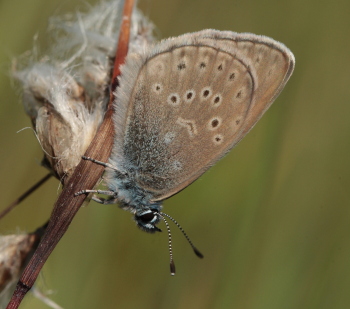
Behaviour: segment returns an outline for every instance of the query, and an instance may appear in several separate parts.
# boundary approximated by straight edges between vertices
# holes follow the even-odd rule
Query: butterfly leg
[[[108,195],[113,196],[117,195],[116,194],[115,192],[107,190],[82,190],[80,191],[75,193],[74,196],[79,196],[79,195],[92,193]],[[109,199],[105,199],[96,197],[94,194],[91,199],[96,202],[102,204],[109,204],[116,203],[116,199],[115,198]]]
[[[99,198],[94,195],[91,199],[96,202],[100,204],[108,205],[109,204],[114,204],[116,203],[116,199],[113,198],[109,199]]]
[[[80,191],[75,193],[74,196],[78,196],[83,194],[96,193],[90,198],[94,201],[101,204],[112,204],[117,203],[117,193],[113,191],[107,190],[82,190]],[[119,177],[124,177],[127,175],[126,174],[117,170],[114,166],[110,164],[105,162],[99,161],[90,157],[84,156],[82,156],[82,159],[87,160],[92,162],[114,170]],[[98,198],[95,194],[102,194],[111,196],[111,198],[107,199],[102,198]]]
[[[82,156],[82,159],[90,161],[97,164],[101,165],[105,167],[112,168],[110,169],[116,170],[116,168],[110,164],[105,162],[99,161],[90,157],[84,156]]]
[[[115,171],[118,176],[121,177],[125,177],[127,174],[124,172],[119,171],[116,167],[110,164],[105,162],[99,161],[90,157],[84,156],[82,156],[82,159],[91,161],[92,162],[101,165],[105,167],[107,167]]]

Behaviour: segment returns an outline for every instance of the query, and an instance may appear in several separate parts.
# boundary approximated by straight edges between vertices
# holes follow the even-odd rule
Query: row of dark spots
[[[182,70],[186,68],[186,64],[183,62],[179,63],[177,66],[178,70]],[[206,63],[202,62],[201,62],[199,66],[200,69],[203,69],[207,66]]]
[[[201,62],[199,66],[201,68],[205,68],[207,66],[205,62]],[[216,68],[220,71],[224,70],[223,69],[223,65],[221,64]]]
[[[170,98],[170,102],[174,104],[175,106],[178,102],[178,99],[181,99],[176,95],[172,95]],[[192,91],[188,91],[190,92],[187,92],[186,97],[187,100],[191,100],[193,98],[194,94]]]
[[[205,99],[209,97],[210,95],[210,90],[206,89],[205,89],[202,94]],[[178,97],[179,96],[173,95],[170,97],[170,101],[175,104],[177,103]],[[189,91],[186,95],[186,99],[189,100],[191,100],[194,94],[192,91]],[[213,101],[215,105],[219,103],[221,99],[220,96],[216,96]],[[157,87],[156,89],[158,90]]]
[[[209,97],[211,94],[210,90],[209,89],[205,89],[202,94],[205,99]],[[213,99],[214,104],[218,104],[220,101],[220,97],[218,94],[214,99],[214,101]]]
[[[211,120],[210,124],[212,129],[213,129],[217,128],[220,124],[220,121],[222,121],[216,118],[215,118]],[[233,122],[238,126],[241,122],[241,119],[237,119]]]
[[[204,98],[208,98],[209,94],[210,96],[210,91],[207,89],[203,91],[203,96]],[[213,101],[215,103],[213,104],[218,104],[220,101],[220,96],[216,96]],[[238,98],[238,99],[242,97],[242,90],[241,90],[237,93],[236,98]]]
[[[179,69],[177,70],[182,70],[186,68],[186,64],[184,62],[180,62],[182,63],[179,63],[177,67]],[[199,66],[200,69],[202,69],[206,68],[207,64],[205,62],[201,62]],[[231,73],[229,77],[229,80],[232,81],[235,79],[235,73]],[[221,64],[217,67],[218,71],[222,71],[223,69],[223,65]]]
[[[170,97],[170,101],[175,104],[176,104],[179,98],[175,95],[174,95]],[[203,96],[205,99],[209,97],[210,93],[210,90],[207,89],[203,91]],[[219,104],[221,99],[219,95],[215,97],[213,101],[214,104]],[[191,100],[194,94],[191,91],[186,94],[186,96],[187,100]],[[236,98],[240,99],[242,96],[242,90],[241,90],[237,93]]]
[[[182,62],[178,64],[177,68],[180,70],[182,70],[186,68],[186,64],[183,62]],[[206,68],[207,66],[208,65],[204,62],[202,62],[199,64],[199,68],[202,69]],[[223,69],[223,68],[222,64],[220,64],[217,69],[220,71],[224,70]]]
[[[203,92],[203,97],[206,99],[210,95],[210,91],[207,89],[206,88]],[[193,92],[191,91],[189,91],[186,95],[187,100],[191,100],[193,96]],[[214,99],[214,104],[218,104],[220,101],[220,96],[216,96]],[[242,96],[242,90],[241,90],[237,93],[236,98],[241,98]],[[172,95],[171,100],[174,103],[176,103],[177,99],[177,97]],[[156,91],[160,91],[161,89],[161,87],[158,83],[155,88]]]

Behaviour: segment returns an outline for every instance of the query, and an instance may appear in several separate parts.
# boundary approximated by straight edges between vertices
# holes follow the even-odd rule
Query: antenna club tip
[[[170,271],[172,276],[176,275],[175,274],[175,265],[173,261],[173,259],[170,263]]]
[[[198,257],[202,259],[203,257],[204,259],[204,256],[198,249],[194,248],[193,248],[195,253]]]

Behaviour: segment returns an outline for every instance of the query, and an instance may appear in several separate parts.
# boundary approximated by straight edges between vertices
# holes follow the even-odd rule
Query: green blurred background
[[[157,26],[159,37],[163,38],[206,28],[263,34],[285,43],[296,56],[296,69],[285,89],[260,122],[235,149],[195,183],[165,203],[165,211],[178,220],[205,256],[203,260],[198,260],[179,231],[172,225],[174,251],[177,273],[175,277],[169,275],[167,233],[151,235],[138,231],[129,214],[113,206],[103,206],[93,203],[81,209],[67,232],[48,260],[38,281],[40,288],[65,309],[122,308],[179,308],[183,309],[212,308],[265,309],[314,308],[350,309],[350,63],[350,1],[220,0],[141,0],[139,6]],[[48,43],[45,37],[48,17],[86,7],[84,1],[34,0],[28,1],[0,0],[0,138],[1,142],[0,163],[1,209],[47,173],[39,164],[43,154],[31,130],[15,133],[30,124],[9,77],[11,59],[32,48],[34,35],[39,32],[39,43],[44,51]],[[0,234],[12,233],[18,230],[32,231],[47,220],[59,191],[58,181],[52,179],[0,222]],[[48,308],[28,293],[21,308]]]

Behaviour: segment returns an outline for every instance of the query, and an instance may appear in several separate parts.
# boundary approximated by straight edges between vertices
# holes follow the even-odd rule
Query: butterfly
[[[156,225],[163,219],[169,231],[168,224],[164,217],[170,218],[179,226],[173,218],[162,212],[162,202],[185,188],[198,178],[228,152],[249,132],[270,106],[284,87],[293,72],[295,61],[293,54],[286,46],[268,37],[247,33],[239,33],[209,29],[164,40],[143,52],[128,55],[122,68],[114,103],[114,119],[115,133],[113,150],[108,163],[100,162],[91,158],[84,158],[105,166],[106,170],[104,179],[108,190],[84,190],[76,194],[99,193],[109,195],[110,199],[101,199],[94,196],[95,201],[106,204],[119,203],[120,207],[131,212],[139,228],[147,232],[153,233],[160,230]],[[201,256],[198,250],[190,242],[197,255]]]

